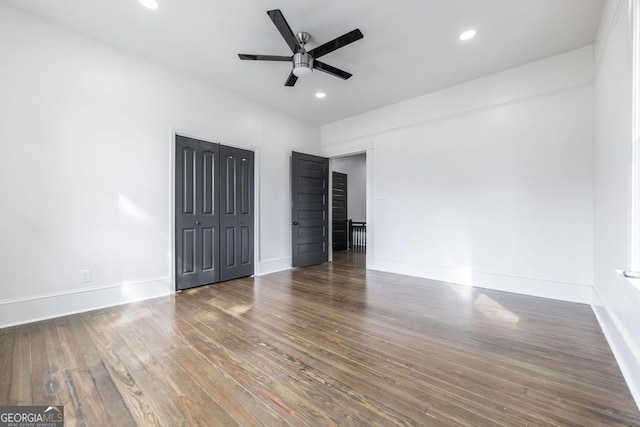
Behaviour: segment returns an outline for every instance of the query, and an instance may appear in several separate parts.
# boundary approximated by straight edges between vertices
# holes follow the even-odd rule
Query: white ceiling
[[[91,36],[243,95],[312,123],[324,124],[587,45],[593,42],[604,0],[395,0],[250,0],[157,0],[161,7],[154,11],[146,9],[135,0],[1,0]],[[237,53],[291,55],[288,47],[267,15],[266,10],[280,8],[293,31],[307,31],[313,37],[307,48],[312,48],[358,27],[365,34],[363,39],[323,57],[324,62],[352,73],[354,77],[345,81],[317,71],[308,77],[300,79],[292,89],[283,85],[291,69],[288,62],[239,61]],[[468,28],[477,29],[478,37],[468,42],[459,42],[458,35]],[[326,91],[327,97],[320,101],[314,96],[317,91]]]

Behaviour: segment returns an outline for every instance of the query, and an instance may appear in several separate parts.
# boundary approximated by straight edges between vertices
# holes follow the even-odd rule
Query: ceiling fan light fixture
[[[297,77],[302,78],[300,77],[305,77],[311,74],[312,73],[312,69],[306,66],[298,66],[293,69],[293,74]]]
[[[300,52],[293,55],[293,74],[297,77],[304,77],[310,75],[312,72],[313,63],[313,59],[308,53],[304,52]]]

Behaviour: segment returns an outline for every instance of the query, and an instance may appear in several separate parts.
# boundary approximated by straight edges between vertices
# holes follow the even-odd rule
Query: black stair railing
[[[366,250],[366,222],[354,221],[350,219],[348,221],[348,249],[355,250],[359,250],[363,251]]]

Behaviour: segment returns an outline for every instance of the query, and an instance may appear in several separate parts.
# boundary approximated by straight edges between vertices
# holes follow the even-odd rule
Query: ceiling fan
[[[258,60],[267,61],[292,62],[293,68],[284,85],[290,87],[294,86],[299,77],[303,77],[311,74],[314,68],[329,74],[346,80],[353,75],[316,59],[356,41],[363,38],[363,35],[359,29],[353,30],[335,39],[308,51],[306,49],[306,45],[310,39],[309,33],[303,32],[299,32],[295,36],[282,13],[279,9],[266,11],[267,13],[294,54],[290,56],[261,55],[249,54],[237,54],[241,60]]]

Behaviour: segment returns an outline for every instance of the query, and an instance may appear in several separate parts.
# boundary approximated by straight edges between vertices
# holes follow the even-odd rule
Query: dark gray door
[[[176,246],[176,286],[179,290],[219,281],[219,203],[219,181],[218,177],[219,145],[205,142],[181,136],[176,136],[176,185],[175,190]]]
[[[326,158],[300,153],[292,152],[292,266],[297,267],[323,263],[328,261],[328,204],[329,162]]]
[[[220,218],[221,242],[221,275],[220,280],[224,281],[240,277],[251,276],[254,272],[254,152],[224,146],[220,146],[221,168],[221,213]]]
[[[348,217],[347,208],[347,174],[336,172],[332,172],[332,247],[334,251],[347,250],[347,221]]]

